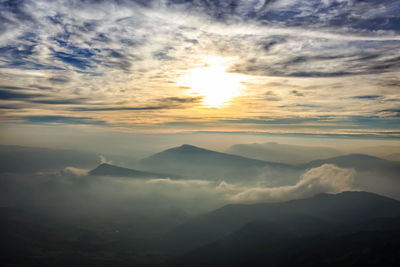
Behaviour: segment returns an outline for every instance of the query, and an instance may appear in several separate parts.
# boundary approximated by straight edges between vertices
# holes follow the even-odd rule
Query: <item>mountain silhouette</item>
[[[187,177],[205,179],[222,179],[227,180],[231,179],[250,178],[257,175],[257,171],[263,168],[269,168],[275,170],[292,170],[296,168],[286,164],[257,160],[235,155],[218,152],[186,144],[181,146],[172,148],[155,154],[141,161],[142,166],[148,170],[155,170],[158,172],[165,172],[177,174]]]
[[[97,167],[89,172],[90,175],[97,176],[110,176],[123,177],[144,178],[162,178],[171,177],[171,175],[141,171],[117,166],[105,163],[102,163]]]
[[[347,155],[341,156],[325,159],[312,161],[302,166],[305,168],[314,168],[326,163],[333,164],[343,168],[352,168],[358,171],[376,171],[395,172],[400,173],[400,163],[398,162],[391,161],[372,156],[363,154],[351,154]]]
[[[231,204],[196,218],[177,228],[169,234],[169,240],[171,240],[171,247],[186,250],[210,243],[221,239],[249,223],[261,221],[279,225],[294,226],[301,222],[304,224],[314,224],[322,226],[333,224],[346,224],[359,223],[379,218],[400,217],[400,201],[385,197],[376,194],[364,192],[345,192],[338,194],[320,194],[310,198],[277,203],[241,204]]]
[[[227,151],[229,153],[242,156],[256,159],[261,160],[285,163],[288,164],[304,164],[313,160],[335,157],[341,154],[338,150],[332,148],[326,147],[303,146],[297,145],[281,144],[274,142],[270,142],[266,143],[240,144],[236,144],[230,147]]]

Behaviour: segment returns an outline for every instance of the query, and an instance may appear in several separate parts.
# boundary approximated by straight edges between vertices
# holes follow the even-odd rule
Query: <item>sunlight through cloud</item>
[[[205,59],[205,66],[188,70],[181,78],[181,82],[186,86],[191,88],[190,92],[194,94],[204,96],[203,100],[204,104],[210,107],[220,107],[229,102],[234,97],[238,96],[243,88],[242,82],[244,81],[244,77],[245,76],[227,72],[227,69],[235,58],[209,57]]]

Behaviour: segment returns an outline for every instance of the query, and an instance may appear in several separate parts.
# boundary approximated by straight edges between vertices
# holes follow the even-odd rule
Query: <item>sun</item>
[[[188,70],[182,77],[182,84],[191,88],[191,93],[202,96],[204,104],[210,107],[220,107],[226,104],[234,97],[239,95],[242,85],[243,77],[238,74],[225,72],[232,63],[233,58],[212,57],[207,57],[205,60],[205,66]]]

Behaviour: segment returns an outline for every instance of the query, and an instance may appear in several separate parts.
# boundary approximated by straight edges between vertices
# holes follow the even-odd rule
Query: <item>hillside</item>
[[[319,229],[315,225],[323,227],[333,224],[341,224],[358,223],[383,217],[400,217],[400,201],[395,200],[374,194],[365,192],[346,192],[335,195],[329,194],[322,194],[306,199],[294,200],[280,203],[240,204],[234,204],[225,206],[219,209],[194,219],[171,232],[169,238],[171,241],[171,247],[186,250],[210,243],[221,239],[251,222],[264,221],[276,225],[286,225],[286,227],[297,227],[300,222],[307,226],[313,224],[313,229]]]
[[[105,163],[101,164],[97,167],[89,172],[90,175],[97,176],[110,176],[123,177],[144,178],[161,178],[172,177],[169,175],[149,172],[126,168],[121,167],[109,164]]]
[[[146,158],[141,161],[142,166],[147,170],[177,174],[190,178],[235,180],[240,179],[251,179],[259,175],[263,168],[268,168],[277,171],[292,171],[297,169],[289,165],[272,162],[261,161],[240,156],[223,153],[205,149],[189,145],[181,145],[183,146],[171,148]]]

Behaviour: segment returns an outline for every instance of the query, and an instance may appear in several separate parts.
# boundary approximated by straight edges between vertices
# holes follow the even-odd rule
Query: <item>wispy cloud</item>
[[[160,0],[146,1],[101,1],[97,0],[85,1],[8,0],[0,2],[0,101],[2,106],[15,107],[2,113],[3,118],[20,118],[27,123],[37,123],[40,119],[26,119],[26,111],[33,117],[48,115],[47,121],[53,123],[62,111],[66,118],[63,123],[106,122],[110,125],[126,125],[164,123],[174,124],[186,118],[202,127],[209,123],[217,123],[223,130],[235,124],[236,130],[251,131],[269,124],[310,124],[313,131],[319,126],[326,127],[327,120],[322,116],[329,116],[334,121],[338,133],[349,128],[348,122],[358,118],[372,121],[376,119],[377,124],[356,122],[365,130],[373,130],[376,125],[389,131],[395,129],[398,113],[389,111],[399,109],[400,36],[399,17],[400,1],[352,1],[348,0],[306,1],[293,0],[287,1],[238,0],[216,1],[195,0],[191,1]],[[179,83],[179,78],[189,69],[204,65],[206,56],[235,57],[228,71],[248,77],[240,96],[232,99],[231,104],[217,110],[203,106],[202,96],[196,95]],[[377,123],[380,118],[394,123]],[[192,122],[187,130],[197,127]]]

